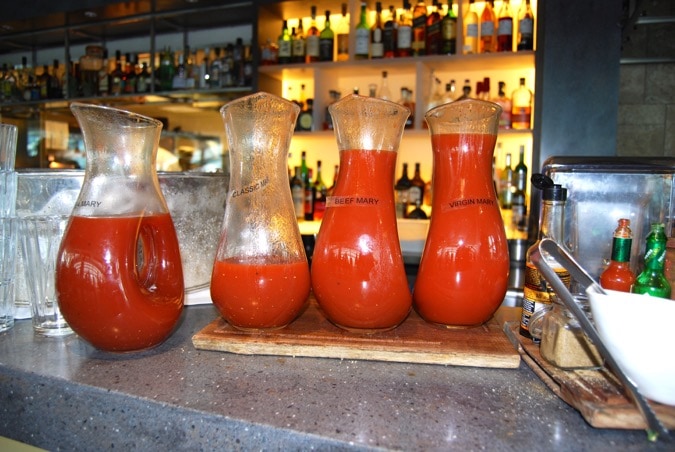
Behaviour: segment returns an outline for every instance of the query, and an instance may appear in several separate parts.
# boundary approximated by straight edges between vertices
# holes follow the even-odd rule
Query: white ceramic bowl
[[[601,294],[589,288],[588,292],[593,318],[600,337],[618,364],[631,381],[635,384],[642,395],[649,399],[668,405],[675,405],[675,357],[672,350],[675,345],[675,301],[673,300],[628,293],[609,291],[607,295]]]

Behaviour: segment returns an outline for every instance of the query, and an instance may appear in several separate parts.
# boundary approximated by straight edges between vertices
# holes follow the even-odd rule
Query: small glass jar
[[[555,294],[551,294],[552,302],[550,306],[535,313],[530,320],[530,331],[533,337],[540,339],[540,354],[546,361],[555,366],[565,370],[588,369],[594,369],[602,366],[603,361],[596,348],[583,331],[576,317],[558,299]],[[584,295],[576,295],[575,299],[585,313],[587,317],[591,318],[591,312],[588,300]]]

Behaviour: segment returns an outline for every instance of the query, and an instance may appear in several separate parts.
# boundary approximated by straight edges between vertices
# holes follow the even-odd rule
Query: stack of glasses
[[[16,151],[17,130],[16,126],[5,124],[0,124],[0,332],[8,330],[14,326],[15,299],[14,295],[15,273],[15,261],[17,246],[18,223],[15,214],[17,187],[17,175],[14,167]]]

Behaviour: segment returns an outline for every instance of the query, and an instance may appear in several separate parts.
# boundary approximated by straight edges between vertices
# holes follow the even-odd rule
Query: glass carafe
[[[433,171],[434,193],[430,225],[413,292],[415,309],[428,322],[450,326],[472,326],[482,324],[490,318],[502,302],[507,290],[509,270],[509,260],[507,240],[492,177],[492,161],[501,109],[498,105],[490,102],[469,99],[439,106],[427,112],[426,117],[430,130],[433,155]]]
[[[231,172],[222,233],[216,254],[211,283],[211,297],[223,318],[235,328],[250,330],[282,328],[294,320],[305,306],[310,290],[310,278],[309,267],[296,218],[287,171],[287,156],[299,108],[296,104],[263,91],[232,101],[221,108],[229,150]]]
[[[183,308],[184,284],[180,252],[175,228],[160,187],[155,169],[155,161],[162,125],[159,121],[130,112],[102,106],[73,103],[71,109],[82,129],[87,163],[83,184],[61,244],[57,260],[56,285],[59,306],[66,321],[77,334],[101,350],[122,352],[145,349],[161,343],[171,334],[179,319]]]
[[[412,303],[398,237],[394,199],[394,175],[398,148],[409,109],[401,105],[377,98],[349,95],[330,106],[340,157],[340,170],[333,194],[328,198],[326,211],[317,237],[312,260],[312,287],[318,303],[329,320],[344,329],[371,332],[390,329],[401,323],[409,313]]]

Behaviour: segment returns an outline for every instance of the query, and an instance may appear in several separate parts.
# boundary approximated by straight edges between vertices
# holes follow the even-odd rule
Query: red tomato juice
[[[137,217],[72,217],[60,248],[56,272],[56,288],[60,310],[71,328],[80,336],[101,350],[120,352],[145,349],[159,344],[170,335],[178,321],[183,308],[184,286],[180,253],[173,223],[169,213]],[[142,248],[143,264],[137,262],[138,250]]]
[[[444,325],[473,326],[483,323],[491,317],[503,301],[508,286],[509,262],[507,241],[491,175],[492,157],[496,136],[487,134],[434,134],[431,139],[434,158],[434,193],[430,226],[413,293],[415,309],[427,321]]]
[[[240,262],[236,260],[215,261],[212,277],[211,294],[213,302],[225,320],[233,326],[242,329],[265,329],[280,328],[289,324],[299,315],[309,296],[310,288],[310,276],[308,264],[306,260],[296,262],[276,264],[272,263],[253,264]]]
[[[312,288],[318,302],[328,319],[339,326],[347,329],[368,330],[382,330],[394,328],[405,319],[411,309],[412,299],[408,285],[398,237],[393,196],[393,180],[396,161],[396,151],[341,150],[340,155],[340,173],[333,195],[329,200],[316,242],[312,260]]]

